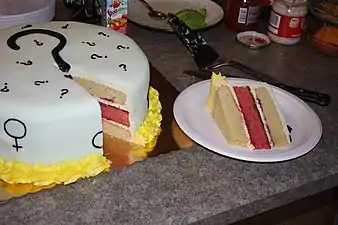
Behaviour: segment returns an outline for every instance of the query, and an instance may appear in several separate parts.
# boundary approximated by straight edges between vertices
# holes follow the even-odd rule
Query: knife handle
[[[317,104],[321,106],[328,106],[331,100],[331,99],[330,95],[314,91],[306,89],[290,86],[279,83],[274,83],[276,84],[271,84],[285,90],[293,94],[303,100],[309,102]]]
[[[235,61],[228,61],[228,65],[239,70],[252,76],[260,80],[265,81],[270,84],[276,86],[289,92],[293,94],[303,100],[308,102],[315,103],[321,106],[326,106],[330,104],[331,99],[330,95],[310,90],[286,85],[271,77],[253,69],[239,62]],[[270,77],[270,81],[266,80],[265,78],[266,78]]]

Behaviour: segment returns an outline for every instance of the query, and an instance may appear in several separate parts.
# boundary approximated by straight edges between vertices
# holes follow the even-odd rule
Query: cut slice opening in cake
[[[74,81],[80,85],[96,98],[100,106],[101,110],[103,129],[104,134],[128,141],[132,141],[131,140],[133,136],[131,126],[131,122],[130,113],[126,104],[126,95],[119,91],[107,86],[84,78],[74,77]]]

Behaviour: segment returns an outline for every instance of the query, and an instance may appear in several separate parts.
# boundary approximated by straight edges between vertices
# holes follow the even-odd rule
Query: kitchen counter
[[[267,48],[259,51],[252,51],[242,47],[234,41],[234,33],[226,30],[224,24],[203,33],[205,38],[221,55],[235,59],[267,73],[291,85],[300,86],[328,93],[333,98],[329,107],[322,107],[310,104],[323,122],[323,136],[317,147],[307,155],[287,162],[265,164],[244,162],[220,156],[201,147],[194,147],[151,158],[120,170],[116,170],[66,186],[61,186],[34,194],[0,203],[1,224],[58,224],[133,224],[137,225],[148,224],[164,225],[169,224],[228,224],[266,211],[319,192],[338,186],[338,106],[337,102],[338,94],[336,90],[338,86],[338,60],[326,58],[315,53],[304,42],[296,46],[285,47],[273,44]],[[150,62],[180,91],[199,80],[183,74],[183,70],[196,68],[194,63],[188,52],[175,35],[151,32],[129,24],[129,35],[139,44],[146,54]],[[224,69],[224,73],[246,77],[232,69]]]

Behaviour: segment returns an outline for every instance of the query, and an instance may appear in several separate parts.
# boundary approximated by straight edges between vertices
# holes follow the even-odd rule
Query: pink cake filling
[[[256,104],[249,87],[245,86],[246,87],[241,87],[235,86],[234,91],[237,97],[239,104],[240,110],[243,115],[245,123],[247,127],[251,142],[255,149],[271,149],[267,135],[265,131],[263,123],[258,110]]]
[[[99,102],[101,109],[102,116],[104,119],[112,121],[125,126],[129,128],[130,126],[129,116],[129,112],[118,108],[101,102]],[[113,102],[112,100],[106,99],[102,99],[109,102]]]

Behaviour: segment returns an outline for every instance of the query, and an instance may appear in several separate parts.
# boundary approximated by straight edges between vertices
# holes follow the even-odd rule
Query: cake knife
[[[315,103],[322,106],[326,106],[330,104],[331,98],[328,94],[318,92],[302,88],[295,87],[287,85],[268,75],[258,71],[240,62],[233,60],[224,59],[220,59],[219,54],[210,46],[206,42],[200,34],[191,30],[187,25],[173,14],[169,13],[168,16],[168,22],[173,29],[177,35],[187,48],[193,57],[201,73],[199,75],[204,77],[209,76],[210,78],[210,72],[221,67],[228,66],[235,68],[256,78],[257,79],[283,89],[295,95],[305,101]],[[194,74],[198,77],[198,72]],[[208,73],[203,75],[202,74],[203,72]]]
[[[300,88],[298,88],[286,85],[278,81],[276,81],[273,77],[269,78],[270,81],[264,80],[265,79],[260,79],[256,76],[252,76],[254,77],[258,80],[280,88],[285,90],[295,95],[304,101],[313,103],[317,104],[321,106],[326,106],[330,104],[331,98],[329,95],[313,91]],[[184,73],[189,75],[191,76],[198,77],[205,80],[211,78],[212,71],[208,70],[185,70]],[[227,75],[227,77],[235,77],[237,76]]]

